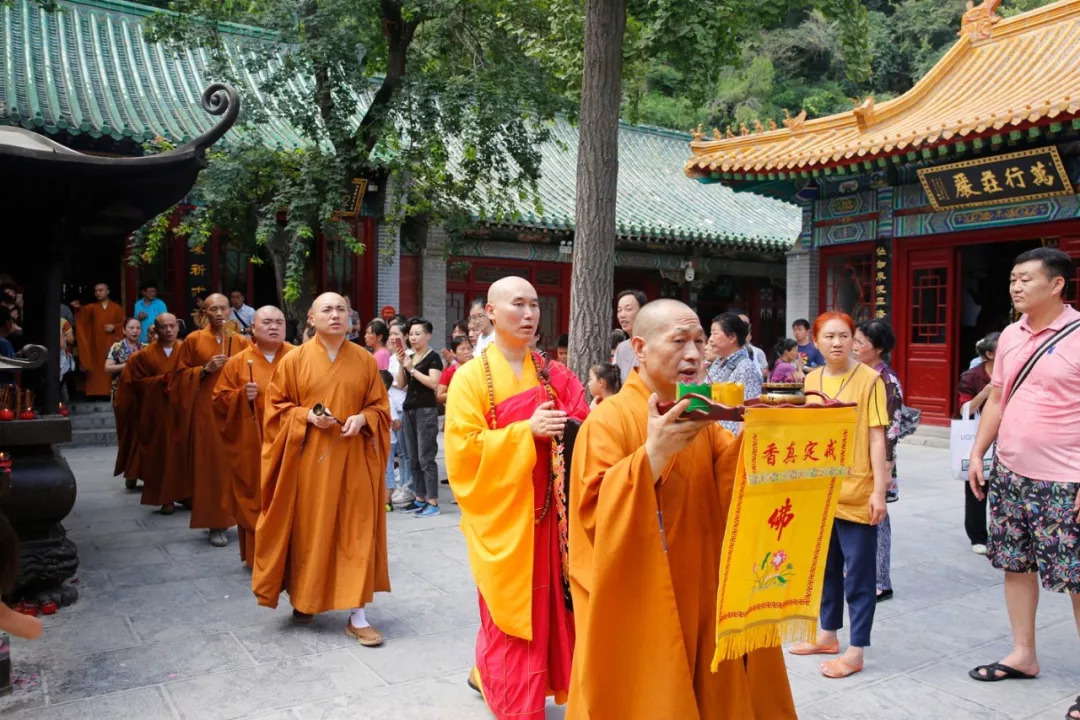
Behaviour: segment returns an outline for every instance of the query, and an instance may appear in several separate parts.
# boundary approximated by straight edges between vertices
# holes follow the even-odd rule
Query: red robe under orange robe
[[[214,418],[213,393],[218,373],[205,374],[201,371],[213,355],[236,355],[249,345],[241,335],[216,337],[208,327],[188,334],[181,349],[176,371],[169,387],[170,397],[175,409],[179,442],[178,464],[191,478],[194,490],[190,524],[191,528],[223,529],[235,525],[228,470],[221,437]]]
[[[132,399],[137,406],[137,414],[135,466],[132,472],[144,482],[141,504],[160,506],[191,498],[192,493],[191,478],[179,468],[176,459],[178,449],[173,412],[170,403],[168,388],[176,367],[183,341],[176,340],[170,354],[157,342],[149,344],[129,358],[124,371],[128,376],[128,388],[132,390]]]
[[[705,427],[672,461],[656,484],[646,451],[649,389],[635,369],[620,392],[601,403],[582,426],[575,446],[570,491],[570,575],[578,632],[567,720],[795,720],[796,715],[781,648],[759,649],[742,658],[721,662],[715,674],[709,669],[716,646],[716,602],[721,551],[741,443],[717,423]],[[664,536],[657,516],[662,508]]]
[[[122,339],[125,314],[120,305],[110,300],[106,306],[97,301],[79,308],[75,325],[79,361],[86,374],[85,381],[85,393],[89,396],[109,396],[111,392],[111,377],[105,370],[106,355],[114,343]],[[113,332],[106,332],[105,325],[113,325]]]
[[[230,472],[229,483],[233,500],[233,512],[237,522],[241,558],[250,568],[254,565],[255,531],[260,509],[260,488],[261,462],[266,392],[273,374],[280,361],[294,346],[284,342],[270,362],[253,343],[231,359],[223,367],[214,390],[214,408],[218,431],[223,439]],[[258,394],[253,402],[248,401],[245,386],[252,380],[258,385]]]
[[[563,586],[565,569],[560,537],[560,503],[561,489],[553,486],[551,440],[533,437],[529,421],[536,408],[550,399],[549,386],[557,406],[579,421],[589,412],[581,382],[563,365],[549,361],[547,388],[536,371],[543,361],[526,359],[519,379],[494,343],[483,354],[459,367],[449,388],[445,440],[448,477],[462,512],[462,530],[468,545],[471,569],[478,586],[481,623],[476,645],[476,667],[485,700],[498,720],[543,720],[546,695],[554,695],[557,704],[565,702],[569,684],[575,633],[573,614],[567,609]],[[484,359],[489,363],[490,375],[485,370]]]
[[[333,361],[318,336],[287,354],[278,364],[266,395],[261,487],[261,510],[256,530],[256,552],[251,585],[260,606],[276,607],[282,590],[288,591],[292,607],[301,612],[313,614],[330,610],[356,608],[372,602],[374,592],[389,592],[384,473],[390,447],[389,399],[372,354],[345,340]],[[342,421],[361,413],[367,422],[358,435],[343,439],[339,424],[320,430],[306,421],[309,410],[320,402]]]

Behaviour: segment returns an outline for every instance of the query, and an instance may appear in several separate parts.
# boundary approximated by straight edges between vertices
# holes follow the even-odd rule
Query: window
[[[323,292],[336,292],[343,295],[348,295],[352,294],[353,281],[354,253],[347,247],[342,239],[326,238],[325,243],[324,272],[324,283]]]
[[[913,269],[912,273],[911,344],[946,344],[946,336],[948,285],[948,269],[942,268]]]

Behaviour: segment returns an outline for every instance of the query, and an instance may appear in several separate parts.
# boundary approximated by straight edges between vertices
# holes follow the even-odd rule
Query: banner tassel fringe
[[[791,618],[776,622],[765,623],[758,626],[726,634],[717,638],[717,645],[711,664],[711,671],[716,673],[721,662],[740,658],[756,650],[799,642],[816,642],[819,622],[814,618]]]

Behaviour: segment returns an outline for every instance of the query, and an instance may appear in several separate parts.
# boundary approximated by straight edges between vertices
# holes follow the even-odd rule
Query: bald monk
[[[252,587],[260,605],[276,608],[281,590],[288,591],[295,623],[310,623],[317,612],[353,608],[344,633],[367,647],[383,644],[382,634],[367,621],[364,607],[373,600],[373,593],[390,591],[387,555],[384,470],[390,447],[390,414],[388,396],[373,356],[363,348],[346,340],[350,316],[343,296],[325,292],[312,305],[316,337],[281,358],[266,391],[261,482],[261,509],[257,525]],[[316,414],[315,405],[322,405],[331,414]]]
[[[237,522],[241,558],[250,569],[254,564],[255,531],[260,509],[260,474],[265,395],[274,371],[282,358],[294,347],[284,341],[285,318],[281,310],[272,306],[264,306],[256,311],[251,327],[254,343],[227,361],[214,388],[213,402],[218,431],[223,440],[229,471],[228,481],[233,501],[233,512]]]
[[[241,334],[226,336],[225,327],[230,305],[227,297],[215,292],[207,297],[203,307],[207,320],[206,327],[188,334],[180,350],[178,362],[169,390],[177,424],[178,462],[181,469],[191,477],[193,488],[190,528],[208,528],[210,545],[223,548],[228,542],[225,530],[235,524],[229,479],[230,473],[223,447],[223,442],[214,418],[213,392],[217,377],[229,357],[244,350],[249,343]]]
[[[583,425],[575,445],[570,492],[570,576],[578,632],[567,718],[575,720],[772,720],[797,717],[780,648],[759,649],[746,657],[721,663],[717,674],[709,670],[715,647],[716,602],[721,548],[741,444],[717,423],[678,420],[689,403],[686,399],[661,416],[656,404],[675,400],[677,382],[694,382],[701,368],[705,336],[695,311],[678,301],[660,300],[645,305],[635,319],[631,344],[640,365],[620,391],[597,407]]]
[[[95,302],[83,307],[78,301],[71,302],[71,307],[78,313],[75,325],[79,360],[85,372],[85,395],[90,396],[109,396],[111,392],[111,377],[105,370],[106,355],[113,344],[121,339],[125,315],[123,309],[109,298],[109,286],[103,282],[94,286]]]
[[[159,506],[162,514],[169,515],[175,511],[175,501],[187,501],[192,495],[191,478],[178,467],[174,417],[170,403],[168,387],[176,368],[182,341],[177,339],[179,326],[176,317],[168,312],[157,315],[148,336],[155,339],[128,359],[124,372],[127,376],[127,386],[131,391],[131,401],[137,405],[138,421],[135,438],[138,448],[135,454],[135,475],[144,481],[141,504]]]
[[[542,720],[547,695],[553,695],[558,704],[566,703],[574,641],[574,615],[568,610],[559,524],[566,517],[562,477],[552,478],[552,440],[561,435],[569,418],[583,420],[588,411],[583,385],[566,367],[528,351],[541,319],[536,289],[521,277],[506,277],[491,285],[485,310],[495,327],[494,338],[479,356],[459,368],[448,391],[445,434],[446,462],[449,480],[462,512],[461,528],[466,538],[472,572],[478,587],[481,624],[476,643],[475,666],[468,683],[480,692],[497,719]]]

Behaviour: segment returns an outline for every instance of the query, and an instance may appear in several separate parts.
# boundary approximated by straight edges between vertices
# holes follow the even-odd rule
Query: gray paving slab
[[[110,475],[114,450],[107,448],[83,448],[64,451],[79,481],[79,497],[68,527],[80,548],[79,603],[46,619],[46,635],[38,642],[12,641],[16,692],[0,700],[2,720],[73,720],[78,718],[319,720],[389,718],[408,720],[485,720],[491,716],[464,680],[471,662],[479,612],[456,508],[445,495],[443,516],[429,521],[392,513],[388,518],[388,545],[393,593],[378,595],[368,614],[388,639],[381,649],[362,648],[343,634],[347,612],[327,613],[306,628],[292,625],[287,596],[276,610],[256,606],[250,591],[250,575],[240,561],[234,541],[225,549],[210,548],[204,531],[189,530],[186,511],[166,517],[138,504],[139,497]],[[1000,718],[1004,720],[1059,720],[1080,690],[1080,644],[1067,597],[1045,592],[1040,595],[1038,634],[1043,671],[1038,680],[986,685],[967,679],[968,668],[1000,658],[1009,648],[1009,626],[1002,595],[1002,577],[984,559],[971,553],[962,528],[962,486],[947,477],[948,451],[930,447],[900,446],[901,500],[890,506],[893,525],[893,600],[879,605],[865,672],[841,681],[824,679],[817,670],[819,659],[788,657],[789,679],[803,720],[867,720]],[[556,720],[565,713],[549,703],[548,718]]]

